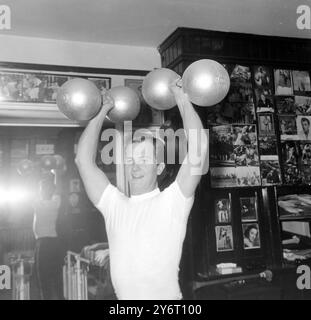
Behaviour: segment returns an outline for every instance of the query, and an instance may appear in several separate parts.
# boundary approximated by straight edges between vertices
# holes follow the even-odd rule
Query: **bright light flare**
[[[72,104],[75,105],[79,106],[84,104],[86,100],[86,98],[84,94],[79,92],[72,95]]]
[[[213,76],[210,74],[208,74],[204,73],[206,74],[201,74],[197,77],[196,82],[197,87],[201,90],[207,90],[212,86],[213,82]]]
[[[31,195],[31,193],[27,190],[23,188],[18,188],[18,187],[7,189],[6,189],[2,187],[0,189],[0,204],[14,204],[26,201],[30,199]]]

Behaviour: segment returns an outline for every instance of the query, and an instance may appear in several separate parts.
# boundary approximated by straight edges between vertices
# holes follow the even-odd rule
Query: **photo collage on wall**
[[[216,248],[217,252],[231,251],[234,249],[233,238],[233,234],[231,222],[232,222],[231,203],[231,198],[230,193],[228,198],[220,198],[215,200],[214,205],[215,218],[216,224],[215,228],[216,244]]]
[[[310,77],[308,71],[286,70],[274,70],[276,81],[275,85],[276,91],[276,107],[278,116],[282,155],[282,162],[284,170],[284,183],[289,184],[310,184],[311,182],[311,130],[311,92]]]
[[[210,152],[211,174],[211,186],[216,188],[229,187],[238,187],[257,186],[261,184],[260,177],[260,168],[257,137],[256,118],[251,70],[248,66],[234,65],[224,65],[230,76],[230,89],[228,94],[224,100],[219,104],[210,108],[208,112],[207,123],[211,128],[211,148]]]
[[[260,237],[259,233],[258,212],[258,206],[257,195],[255,192],[255,196],[251,197],[246,197],[240,198],[240,203],[241,217],[243,237],[243,246],[245,250],[254,249],[260,248]]]
[[[263,186],[279,184],[281,183],[281,172],[278,152],[277,143],[277,137],[275,125],[275,108],[272,70],[265,66],[259,65],[257,66],[253,66],[254,82],[256,113],[257,113],[258,129],[259,152],[260,156],[261,180]]]

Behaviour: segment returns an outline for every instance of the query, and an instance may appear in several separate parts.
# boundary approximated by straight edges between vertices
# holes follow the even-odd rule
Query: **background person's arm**
[[[178,172],[176,179],[180,189],[185,197],[191,197],[194,193],[197,186],[201,178],[201,175],[207,173],[208,169],[208,138],[206,132],[203,127],[201,120],[198,115],[188,97],[188,95],[183,92],[182,88],[178,86],[178,81],[171,88],[174,94],[182,119],[187,138],[188,146],[188,152]],[[192,137],[196,137],[196,139],[191,139]],[[192,140],[189,142],[189,138]]]
[[[104,191],[110,182],[104,172],[102,172],[95,163],[99,136],[103,123],[108,112],[113,106],[113,101],[108,96],[105,100],[101,109],[97,116],[90,121],[81,136],[78,144],[76,157],[75,161],[84,184],[88,196],[94,205],[98,203]]]

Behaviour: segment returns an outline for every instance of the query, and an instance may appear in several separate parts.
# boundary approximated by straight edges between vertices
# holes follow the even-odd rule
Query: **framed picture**
[[[258,219],[258,215],[257,198],[256,196],[252,197],[246,197],[240,198],[240,202],[241,218],[242,222],[255,221]]]
[[[232,227],[231,225],[228,225],[224,226],[217,226],[215,227],[216,241],[216,248],[217,252],[232,251],[234,247],[233,246],[233,236]]]
[[[228,199],[219,199],[215,201],[215,219],[217,224],[227,223],[225,224],[227,224],[231,222],[231,209],[230,198],[226,198]]]
[[[146,102],[143,97],[142,92],[142,86],[143,80],[141,79],[125,79],[124,81],[124,85],[131,88],[135,90],[138,95],[140,99],[141,110],[137,117],[133,122],[134,126],[145,125],[150,126],[157,125],[161,126],[164,120],[164,116],[163,112],[150,107]]]
[[[79,75],[67,74],[63,74],[41,71],[32,72],[28,70],[16,72],[17,71],[0,70],[0,91],[1,101],[6,102],[40,103],[54,104],[56,103],[57,93],[60,87],[67,81],[76,77],[81,77],[89,79],[96,84],[99,89],[105,88],[108,89],[111,87],[111,77],[106,77],[98,78],[83,74]]]
[[[259,228],[258,223],[249,223],[245,224],[242,224],[243,235],[243,239],[244,249],[246,250],[253,249],[257,249],[261,247],[260,242]]]
[[[89,68],[73,66],[30,64],[7,62],[0,62],[0,124],[14,126],[22,125],[33,126],[84,127],[86,122],[69,119],[59,110],[56,103],[57,95],[61,86],[66,82],[74,78],[83,78],[92,81],[102,93],[114,86],[124,83],[124,80],[131,77],[134,80],[142,79],[148,73],[144,70],[128,70],[124,75],[124,70],[104,68]]]

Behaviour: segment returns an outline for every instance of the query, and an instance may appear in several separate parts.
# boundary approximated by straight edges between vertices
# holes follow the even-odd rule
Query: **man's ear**
[[[165,167],[165,163],[163,162],[162,162],[158,164],[157,167],[157,175],[161,175],[161,174],[163,171]]]

